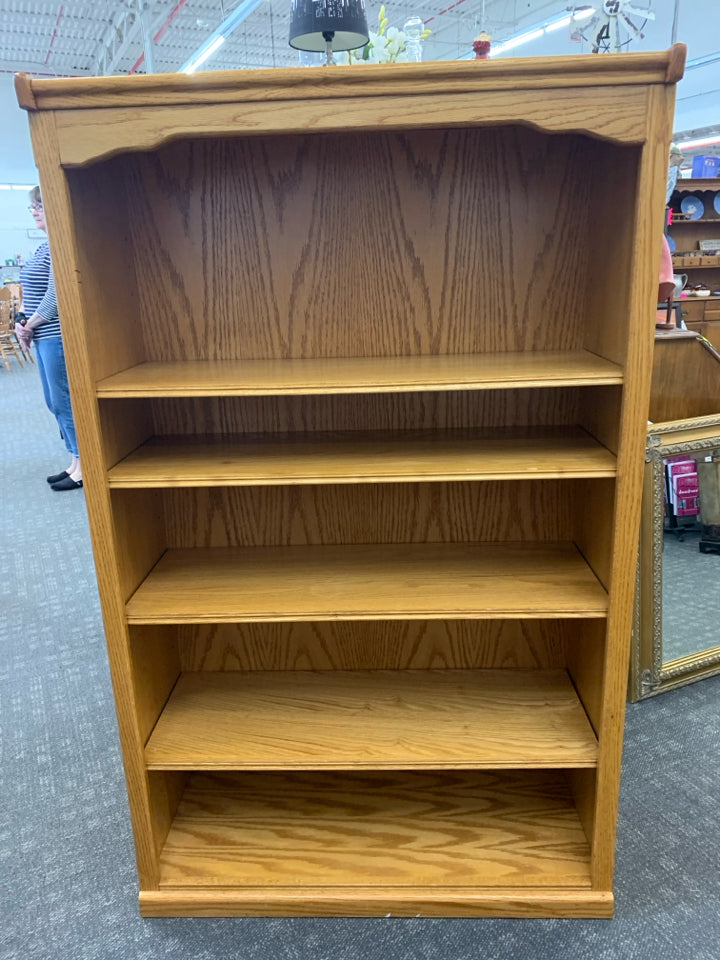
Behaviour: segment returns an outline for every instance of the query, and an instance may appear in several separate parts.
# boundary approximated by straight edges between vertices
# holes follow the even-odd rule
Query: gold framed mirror
[[[638,583],[630,677],[630,699],[636,701],[720,672],[720,414],[650,425],[648,431],[642,513]]]

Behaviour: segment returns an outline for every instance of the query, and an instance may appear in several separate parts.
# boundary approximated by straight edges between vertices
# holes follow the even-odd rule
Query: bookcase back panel
[[[572,481],[555,480],[474,483],[456,482],[349,485],[172,489],[164,493],[167,547],[203,547],[320,544],[505,541],[556,541],[573,539],[574,498],[576,487]],[[135,490],[116,493],[116,502]]]
[[[189,625],[178,628],[181,665],[184,671],[408,669],[470,669],[477,668],[544,669],[565,667],[567,622],[550,620],[450,620],[408,621],[331,622]]]
[[[155,152],[127,157],[126,184],[147,360],[404,355],[490,351],[574,349],[582,345],[589,271],[604,285],[612,282],[590,257],[591,198],[600,177],[611,183],[609,170],[597,169],[594,142],[582,136],[548,135],[522,127],[467,129],[178,141]]]
[[[575,424],[578,419],[578,388],[555,388],[540,390],[502,390],[350,395],[165,399],[151,401],[156,434],[258,433],[341,430],[385,430],[560,425]]]

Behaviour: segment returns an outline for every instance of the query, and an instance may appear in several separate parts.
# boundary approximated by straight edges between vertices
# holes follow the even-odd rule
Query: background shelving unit
[[[720,257],[714,257],[710,263],[705,263],[698,245],[701,240],[720,239],[720,214],[715,210],[714,201],[715,196],[720,196],[720,179],[679,179],[670,202],[672,208],[678,211],[683,197],[689,194],[695,194],[703,201],[705,211],[702,217],[696,220],[675,219],[668,232],[675,242],[677,252],[672,256],[676,273],[688,275],[688,287],[701,283],[710,288],[711,294],[707,297],[686,296],[682,300],[683,318],[688,328],[708,338],[715,346],[720,348],[720,295],[713,294],[720,289]],[[697,262],[686,266],[685,257],[679,256],[684,252],[692,252]]]
[[[138,859],[143,914],[607,915],[612,912],[614,834],[666,161],[674,91],[685,53],[679,46],[665,54],[463,63],[53,81],[18,79],[18,95],[29,114],[49,221]]]

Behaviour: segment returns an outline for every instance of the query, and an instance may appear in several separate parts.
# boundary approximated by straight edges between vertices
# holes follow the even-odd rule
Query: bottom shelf
[[[591,891],[589,848],[563,771],[492,771],[345,773],[316,772],[191,774],[161,855],[160,889],[141,893],[141,910],[146,915],[387,915],[437,915],[600,916],[612,913],[612,893]]]

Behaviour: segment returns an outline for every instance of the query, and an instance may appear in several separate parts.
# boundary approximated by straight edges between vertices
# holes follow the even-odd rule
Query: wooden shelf
[[[680,220],[675,220],[668,226],[671,228],[680,225],[715,223],[720,225],[720,216],[713,218],[704,218]]]
[[[577,477],[612,477],[616,475],[616,457],[581,428],[478,430],[461,430],[366,433],[359,432],[220,437],[154,437],[108,471],[108,482],[111,488],[127,488],[324,483],[329,484],[371,482]]]
[[[689,178],[679,178],[674,188],[674,192],[686,193],[699,192],[711,190],[720,191],[720,178],[699,178],[695,179]]]
[[[584,350],[564,352],[489,353],[482,355],[313,359],[299,360],[196,361],[141,364],[101,380],[96,387],[98,398],[150,397],[300,395],[494,389],[508,388],[623,383],[622,369],[616,364]]]
[[[401,769],[482,769],[595,767],[597,760],[597,740],[566,671],[497,670],[362,671],[189,673],[181,676],[145,748],[147,767],[154,770]]]
[[[455,618],[547,618],[568,617],[601,618],[607,615],[607,594],[573,543],[514,542],[510,543],[426,543],[167,550],[126,605],[128,623],[174,623]]]
[[[160,888],[234,888],[239,895],[264,893],[270,903],[292,893],[319,902],[334,889],[355,897],[367,886],[411,888],[404,896],[422,896],[431,903],[434,891],[441,898],[451,887],[459,900],[478,887],[590,887],[588,843],[562,774],[546,771],[381,773],[194,774],[190,779],[161,854]]]

